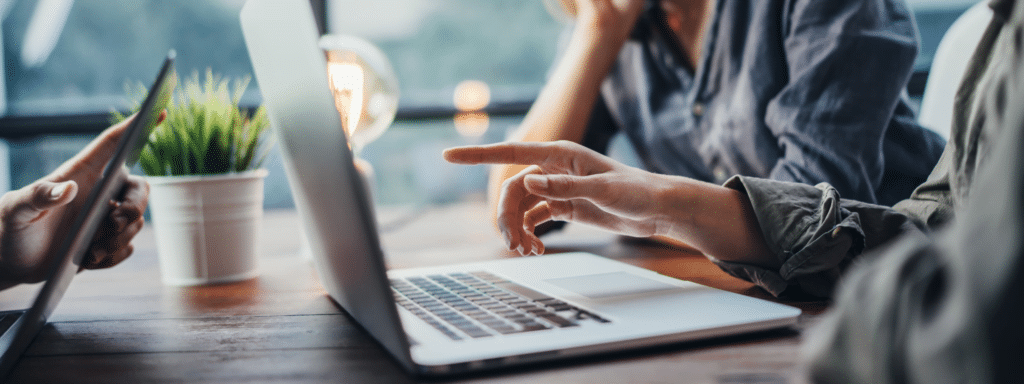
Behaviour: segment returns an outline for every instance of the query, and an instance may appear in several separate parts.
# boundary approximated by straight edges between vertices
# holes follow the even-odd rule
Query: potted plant
[[[154,129],[140,155],[139,163],[151,187],[149,204],[158,247],[162,278],[165,284],[180,286],[230,282],[248,279],[257,275],[256,255],[259,225],[262,218],[263,184],[267,171],[261,167],[269,148],[263,136],[269,123],[266,110],[260,106],[251,115],[237,105],[249,82],[248,78],[233,82],[215,75],[208,69],[204,81],[200,81],[198,72],[178,85],[164,123]],[[119,120],[124,115],[114,114]]]

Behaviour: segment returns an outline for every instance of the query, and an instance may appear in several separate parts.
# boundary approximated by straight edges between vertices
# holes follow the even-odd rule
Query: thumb
[[[77,183],[73,181],[57,182],[41,181],[35,188],[33,192],[32,203],[33,208],[40,211],[65,205],[72,201],[77,194]]]
[[[12,219],[17,222],[26,224],[38,218],[42,212],[51,209],[65,205],[72,201],[77,194],[77,185],[74,181],[54,182],[42,180],[35,183],[24,189],[16,199],[13,205]]]

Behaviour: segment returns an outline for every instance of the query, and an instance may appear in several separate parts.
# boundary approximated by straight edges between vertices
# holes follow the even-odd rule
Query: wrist
[[[748,245],[747,239],[740,235],[748,233],[742,193],[714,184],[683,177],[660,175],[666,182],[657,195],[657,206],[662,207],[657,214],[657,231],[658,235],[674,239],[690,245],[707,255],[724,256],[728,258],[735,253],[733,248],[742,248]]]
[[[696,224],[696,217],[695,208],[699,208],[700,183],[695,180],[683,177],[657,174],[661,187],[657,188],[654,197],[655,202],[653,206],[659,208],[654,217],[656,228],[656,235],[673,239],[684,242],[689,242],[688,238]]]
[[[575,27],[573,31],[595,39],[602,44],[618,46],[628,38],[641,14],[645,8],[646,0],[619,0],[604,2],[594,2],[573,8]]]
[[[773,270],[779,267],[777,260],[769,251],[755,214],[745,193],[718,185],[676,176],[665,176],[673,179],[674,187],[664,195],[659,203],[665,208],[659,214],[659,234],[680,241],[693,247],[704,254],[721,260],[756,265]]]
[[[612,52],[617,53],[628,38],[632,29],[632,25],[627,30],[620,27],[612,27],[595,20],[585,20],[577,18],[570,38],[571,46],[584,47],[585,50],[596,53],[603,53]]]
[[[552,78],[559,78],[569,82],[584,84],[587,88],[592,87],[595,92],[616,61],[625,42],[625,37],[620,39],[614,36],[577,25],[564,54],[557,66]]]

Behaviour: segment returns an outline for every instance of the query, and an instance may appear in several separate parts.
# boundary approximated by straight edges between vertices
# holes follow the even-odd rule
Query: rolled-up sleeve
[[[827,181],[852,199],[875,203],[875,193],[882,181],[885,165],[882,149],[885,133],[912,69],[917,52],[916,30],[910,13],[902,3],[879,0],[854,0],[832,1],[797,0],[789,2],[789,16],[782,25],[789,82],[768,104],[765,120],[783,154],[767,178],[813,184]]]
[[[924,226],[913,218],[887,207],[842,199],[837,190],[824,182],[816,186],[748,177],[736,176],[726,182],[725,186],[745,193],[748,197],[770,252],[777,258],[781,267],[776,271],[757,266],[712,259],[720,268],[737,277],[753,282],[776,296],[793,291],[820,297],[828,297],[842,274],[864,250],[888,241],[899,234],[914,231],[924,231]]]

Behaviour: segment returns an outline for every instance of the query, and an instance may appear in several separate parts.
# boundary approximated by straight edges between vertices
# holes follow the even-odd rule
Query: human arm
[[[776,164],[772,165],[767,178],[809,184],[828,182],[842,192],[845,198],[874,203],[887,164],[893,165],[894,159],[883,157],[883,144],[888,140],[914,140],[914,138],[886,137],[896,108],[910,75],[917,51],[916,31],[911,14],[902,1],[884,0],[845,0],[828,2],[793,0],[781,26],[787,83],[768,101],[765,112],[765,124],[775,138],[777,146],[782,152]]]
[[[104,131],[83,150],[48,175],[18,190],[6,193],[0,200],[0,289],[23,283],[41,282],[53,261],[63,235],[67,232],[85,200],[100,177],[104,168],[130,121],[126,120]],[[118,200],[110,202],[111,211],[101,224],[82,263],[83,268],[105,268],[118,264],[134,251],[129,241],[142,229],[144,212],[148,199],[148,183],[136,176],[130,176],[122,168],[126,182]]]
[[[655,174],[624,165],[575,143],[563,141],[551,143],[503,143],[485,146],[454,148],[445,151],[444,156],[449,161],[462,164],[517,164],[527,166],[522,172],[504,182],[498,205],[498,225],[510,249],[518,250],[522,255],[543,253],[543,243],[532,233],[535,226],[549,220],[563,220],[589,224],[623,234],[640,237],[661,236],[677,240],[720,259],[772,268],[778,267],[767,250],[747,200],[740,191],[682,177]]]
[[[567,48],[553,69],[546,83],[517,130],[510,137],[510,141],[523,141],[546,142],[561,140],[582,142],[589,117],[599,97],[600,85],[612,66],[620,49],[626,40],[644,5],[645,0],[562,0],[566,7],[575,17],[574,26]],[[504,181],[520,172],[525,166],[510,164],[496,165],[491,171],[488,192],[492,208],[496,208],[501,186]]]
[[[498,225],[510,247],[524,254],[543,253],[543,243],[531,233],[534,225],[552,219],[586,223],[631,236],[660,236],[686,244],[702,252],[727,272],[761,286],[774,295],[780,295],[791,289],[819,297],[828,297],[843,271],[864,251],[886,242],[904,232],[921,231],[923,225],[912,218],[888,207],[841,199],[837,191],[825,183],[819,186],[735,176],[723,187],[676,176],[659,175],[623,165],[574,143],[509,143],[448,149],[443,154],[448,161],[464,164],[515,163],[531,166],[505,183],[499,202]]]

